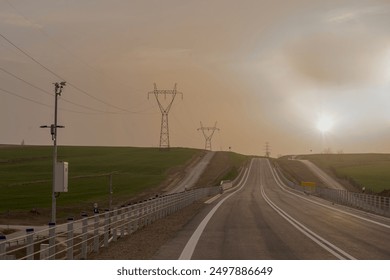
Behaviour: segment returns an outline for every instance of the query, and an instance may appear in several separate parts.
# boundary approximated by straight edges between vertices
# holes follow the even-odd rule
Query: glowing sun
[[[333,119],[328,116],[321,116],[318,120],[317,125],[317,129],[321,131],[323,133],[329,132],[332,129],[333,125]]]

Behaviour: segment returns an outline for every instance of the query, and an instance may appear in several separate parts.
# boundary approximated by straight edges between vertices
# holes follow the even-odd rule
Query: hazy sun
[[[326,132],[330,131],[333,126],[333,120],[328,116],[321,116],[318,121],[317,123],[317,127],[322,133],[326,133]]]

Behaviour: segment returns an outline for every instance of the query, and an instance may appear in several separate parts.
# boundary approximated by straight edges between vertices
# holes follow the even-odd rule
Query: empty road
[[[159,259],[277,259],[283,260],[296,259],[300,260],[333,259],[390,259],[390,219],[369,214],[330,203],[315,197],[300,194],[283,186],[267,159],[253,159],[243,179],[239,184],[236,191],[227,193],[210,203],[173,239],[162,247],[154,258]]]

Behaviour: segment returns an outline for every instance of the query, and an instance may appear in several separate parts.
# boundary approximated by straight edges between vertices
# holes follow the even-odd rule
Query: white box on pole
[[[68,162],[57,162],[55,172],[56,170],[55,181],[55,192],[68,192]]]

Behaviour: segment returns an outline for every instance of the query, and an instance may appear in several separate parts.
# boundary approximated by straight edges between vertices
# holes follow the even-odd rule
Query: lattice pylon
[[[221,129],[217,128],[217,121],[214,126],[215,127],[204,127],[201,121],[200,123],[201,127],[197,129],[198,131],[201,130],[204,136],[205,140],[205,150],[210,150],[211,152],[212,148],[211,141],[215,131]],[[206,132],[207,130],[207,134]]]
[[[155,82],[154,85],[154,89],[153,91],[148,93],[148,99],[151,93],[152,94],[154,95],[158,104],[162,115],[161,122],[160,139],[160,143],[159,145],[160,149],[169,149],[170,147],[169,128],[168,118],[168,114],[177,94],[180,94],[183,99],[183,95],[182,93],[177,91],[177,84],[174,85],[174,89],[172,90],[158,90]],[[170,95],[171,97],[170,101],[164,106],[164,105],[160,99],[161,96],[164,96],[165,101],[167,99],[167,95]]]

